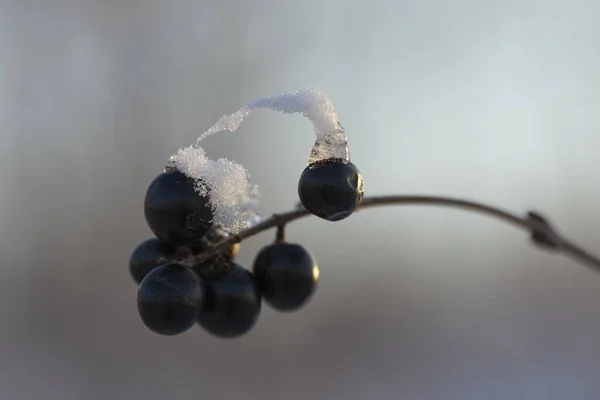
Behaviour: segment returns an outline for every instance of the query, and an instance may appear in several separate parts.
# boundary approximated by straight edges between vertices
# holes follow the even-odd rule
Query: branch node
[[[526,220],[530,228],[531,236],[531,240],[538,246],[551,250],[558,250],[562,244],[562,240],[558,234],[547,220],[537,212],[529,211]]]

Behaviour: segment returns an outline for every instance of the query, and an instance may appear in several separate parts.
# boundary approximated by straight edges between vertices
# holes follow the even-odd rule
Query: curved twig
[[[365,197],[357,211],[377,206],[396,205],[427,205],[453,207],[490,216],[503,221],[530,233],[533,242],[543,248],[561,252],[589,266],[596,272],[600,272],[600,259],[561,236],[539,213],[530,211],[524,218],[495,207],[473,201],[447,197],[419,195],[391,195],[389,196],[379,196]],[[226,251],[233,245],[245,239],[269,229],[277,227],[281,229],[287,224],[295,220],[311,215],[306,209],[296,209],[285,213],[275,214],[259,223],[213,245],[201,253],[192,257],[191,262],[201,264]]]

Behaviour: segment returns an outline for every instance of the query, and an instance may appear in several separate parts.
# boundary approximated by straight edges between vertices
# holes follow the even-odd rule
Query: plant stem
[[[285,242],[285,224],[279,224],[281,225],[277,225],[276,233],[276,237],[275,240],[277,243],[281,243]]]
[[[537,212],[530,212],[524,217],[519,216],[495,207],[473,201],[455,198],[421,195],[390,195],[388,196],[379,196],[365,197],[357,211],[372,207],[396,205],[426,205],[452,207],[482,214],[498,219],[528,232],[531,236],[533,242],[543,248],[560,252],[587,265],[595,271],[600,273],[600,259],[559,235],[546,220]],[[259,223],[238,233],[220,242],[203,252],[193,257],[192,263],[203,263],[224,252],[232,245],[266,230],[276,227],[283,233],[283,228],[286,224],[304,217],[311,215],[306,209],[296,209],[285,213],[275,214]]]

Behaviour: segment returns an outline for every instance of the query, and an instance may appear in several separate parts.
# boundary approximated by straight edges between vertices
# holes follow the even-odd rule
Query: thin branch
[[[486,215],[503,221],[513,226],[524,230],[529,233],[533,242],[539,246],[546,249],[561,252],[589,266],[596,272],[600,272],[600,259],[561,236],[539,213],[529,212],[524,218],[495,207],[472,201],[454,198],[420,195],[404,196],[392,196],[381,196],[365,197],[357,211],[378,206],[403,205],[427,205],[453,207]],[[286,224],[304,217],[311,215],[306,209],[296,209],[285,213],[275,214],[259,223],[211,246],[210,248],[188,260],[195,264],[203,263],[224,252],[232,245],[271,228],[278,227],[281,233]]]

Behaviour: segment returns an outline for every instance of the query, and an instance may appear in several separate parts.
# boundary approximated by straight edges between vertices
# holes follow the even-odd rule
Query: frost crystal
[[[265,97],[254,101],[230,115],[226,115],[220,118],[217,123],[207,130],[198,138],[198,142],[202,141],[205,137],[224,130],[235,132],[243,121],[254,109],[265,108],[286,113],[301,113],[312,122],[317,139],[309,158],[309,164],[327,159],[334,158],[348,162],[350,158],[347,146],[347,139],[343,128],[340,123],[332,102],[323,91],[309,88]]]
[[[175,169],[195,180],[197,192],[201,195],[209,194],[210,201],[214,214],[214,222],[220,224],[231,233],[236,233],[243,229],[260,222],[261,217],[256,211],[258,199],[257,187],[250,183],[249,174],[243,166],[235,162],[222,158],[215,161],[208,158],[204,150],[197,146],[189,146],[181,149],[174,155],[170,159],[167,167]]]

